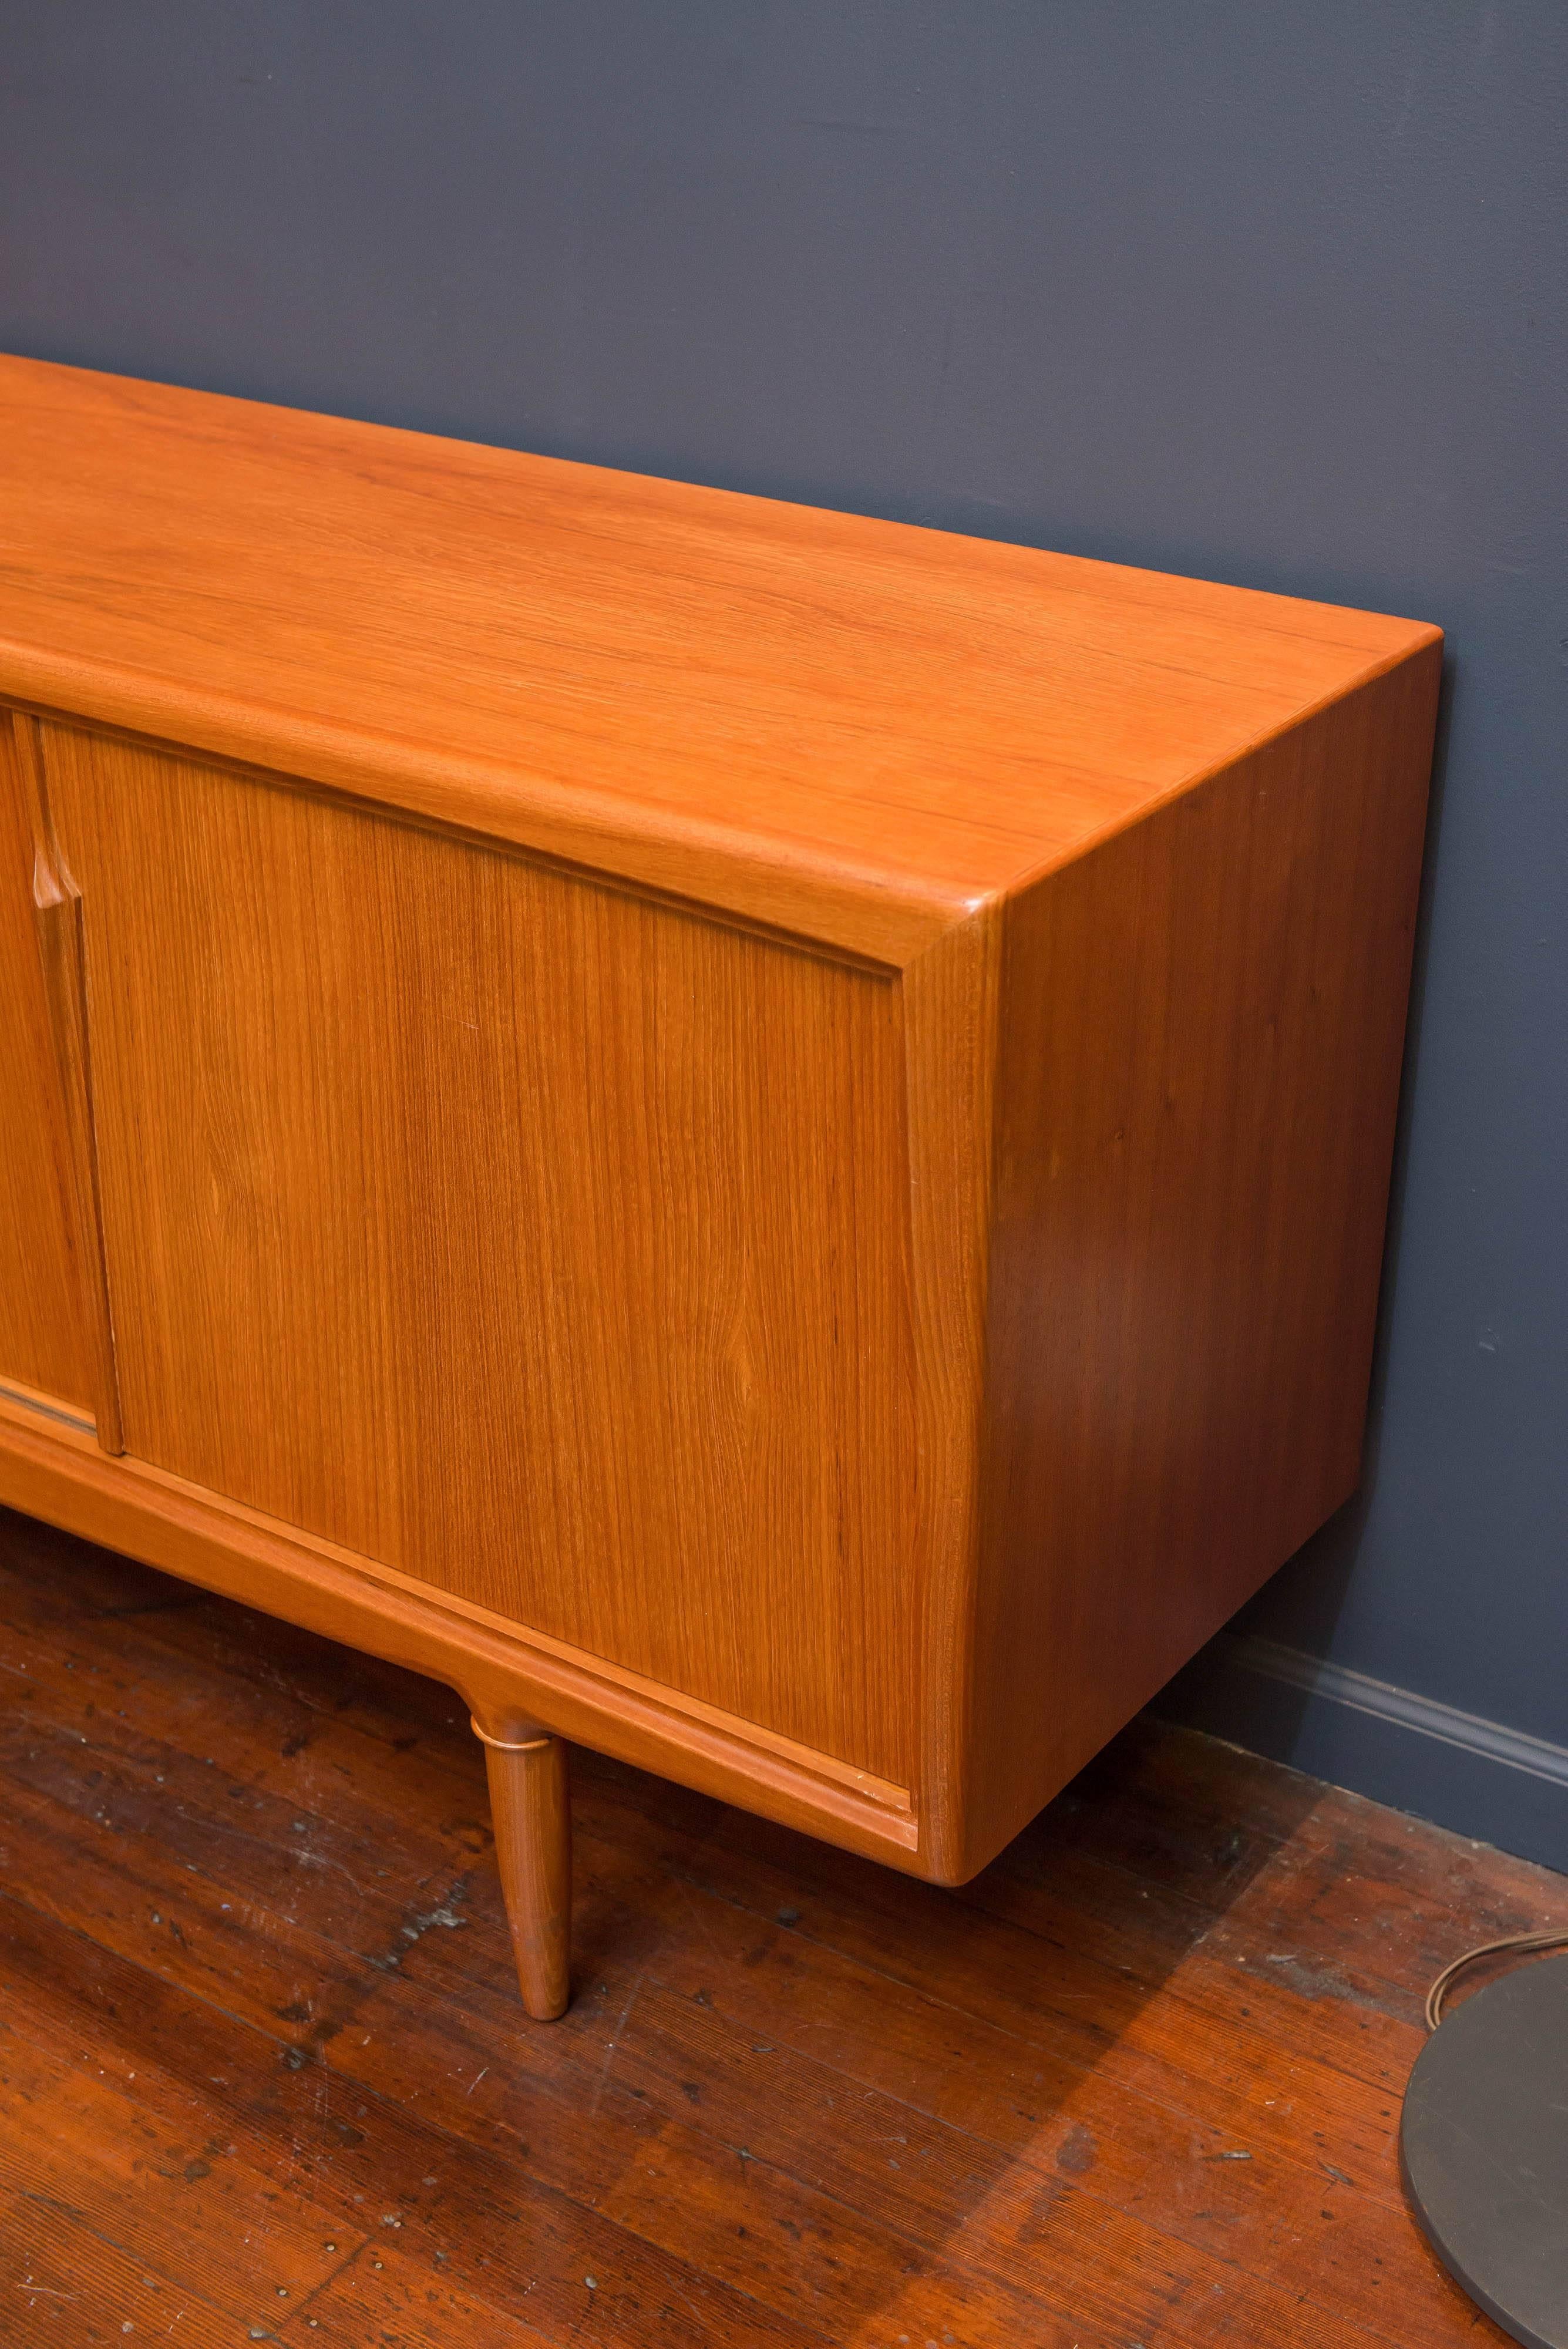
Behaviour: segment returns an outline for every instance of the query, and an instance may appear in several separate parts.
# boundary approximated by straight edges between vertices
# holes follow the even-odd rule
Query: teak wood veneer
[[[529,2011],[566,2003],[569,1875],[564,1738],[577,1740],[940,1882],[971,1876],[1354,1488],[1359,1470],[1439,663],[1439,632],[1408,622],[14,359],[0,361],[0,1500],[454,1685],[486,1744],[503,1874]]]

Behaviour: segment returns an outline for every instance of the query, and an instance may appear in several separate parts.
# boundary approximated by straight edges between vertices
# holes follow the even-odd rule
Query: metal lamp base
[[[1406,2093],[1401,2127],[1401,2163],[1405,2187],[1415,2214],[1442,2261],[1468,2294],[1512,2337],[1531,2349],[1568,2349],[1568,1956],[1528,1962],[1471,1996],[1445,2019],[1417,2058]]]

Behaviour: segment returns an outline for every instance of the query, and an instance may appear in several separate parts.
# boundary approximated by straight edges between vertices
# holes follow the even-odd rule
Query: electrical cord
[[[1447,1965],[1432,1984],[1427,1995],[1425,2013],[1428,2031],[1436,2031],[1442,2018],[1443,2004],[1449,1988],[1460,1972],[1483,1959],[1506,1953],[1522,1954],[1568,1945],[1568,1930],[1555,1930],[1501,1940],[1470,1950]]]

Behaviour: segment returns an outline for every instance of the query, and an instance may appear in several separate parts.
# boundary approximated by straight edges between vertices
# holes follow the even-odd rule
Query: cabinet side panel
[[[87,1300],[74,1223],[71,1150],[36,933],[33,883],[34,845],[9,713],[0,708],[0,1375],[91,1413],[97,1389],[95,1326]]]
[[[1438,681],[1435,645],[1029,891],[1008,911],[997,1115],[997,1200],[989,1313],[989,1392],[969,1865],[981,1866],[1353,1491],[1357,1484],[1384,1236]]]
[[[100,1165],[129,1450],[167,1470],[897,1785],[909,1784],[911,1420],[899,999],[896,983],[484,849],[260,781],[63,729],[47,730],[53,804],[84,902]]]

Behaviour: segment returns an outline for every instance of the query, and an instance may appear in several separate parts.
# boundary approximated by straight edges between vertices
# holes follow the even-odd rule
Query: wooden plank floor
[[[1568,1920],[1568,1882],[1185,1733],[1137,1724],[970,1889],[936,1891],[587,1754],[576,1773],[577,1997],[564,2023],[530,2027],[516,2002],[489,1835],[482,1757],[451,1694],[0,1512],[0,2339],[12,2345],[154,2341],[508,2349],[510,2344],[886,2344],[886,2349],[1295,2349],[1499,2341],[1436,2267],[1403,2212],[1394,2155],[1400,2088],[1421,2042],[1420,1995],[1440,1963],[1477,1940]]]

